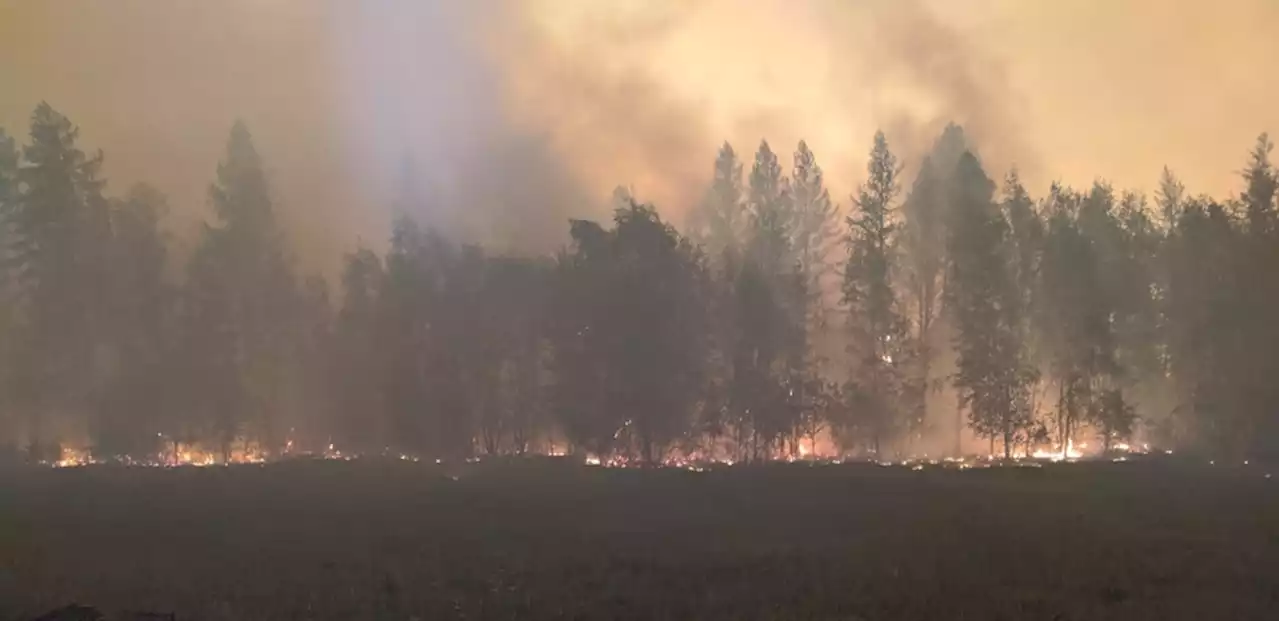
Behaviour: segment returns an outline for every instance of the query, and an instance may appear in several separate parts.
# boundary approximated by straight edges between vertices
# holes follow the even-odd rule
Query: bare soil
[[[163,469],[111,467],[0,470],[0,619],[27,619],[73,602],[113,611],[173,612],[177,620],[336,619],[1156,619],[1275,619],[1277,615],[1277,487],[1267,468],[1154,461],[1086,463],[975,470],[884,468],[866,464],[738,466],[707,471],[604,469],[544,459],[448,466],[376,460],[291,462],[257,466]]]

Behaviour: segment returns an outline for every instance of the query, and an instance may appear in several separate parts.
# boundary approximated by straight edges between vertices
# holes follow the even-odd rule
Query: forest
[[[445,460],[555,452],[657,465],[675,455],[752,461],[828,454],[868,458],[919,454],[930,437],[946,436],[944,453],[960,455],[964,433],[982,439],[983,450],[1006,458],[1093,441],[1105,451],[1139,437],[1157,447],[1222,458],[1275,460],[1277,448],[1277,172],[1267,134],[1241,153],[1239,194],[1221,199],[1192,193],[1166,167],[1152,197],[1099,182],[1081,190],[1054,183],[1045,196],[1031,196],[1015,171],[989,171],[960,126],[948,125],[924,161],[903,164],[881,132],[869,146],[861,183],[847,200],[830,195],[816,155],[801,141],[789,167],[766,140],[749,156],[726,143],[715,156],[705,197],[678,227],[624,189],[614,193],[612,222],[568,221],[568,244],[552,256],[500,256],[399,214],[383,254],[362,247],[348,254],[335,281],[301,271],[274,213],[269,178],[246,125],[235,123],[209,188],[207,217],[190,256],[178,260],[165,227],[166,198],[144,184],[116,196],[106,193],[102,152],[86,151],[72,122],[43,102],[31,115],[27,136],[0,131],[0,440],[12,457],[52,462],[80,453],[97,460],[268,459],[295,453],[394,454]]]

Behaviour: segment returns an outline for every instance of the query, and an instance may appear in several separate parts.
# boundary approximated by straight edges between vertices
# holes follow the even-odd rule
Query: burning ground
[[[1274,618],[1276,611],[1274,482],[1257,466],[1193,463],[1161,455],[1116,463],[1101,461],[1022,468],[958,469],[788,464],[680,469],[598,469],[555,458],[447,464],[394,459],[312,460],[206,468],[136,468],[109,466],[9,470],[0,474],[0,554],[8,569],[0,574],[0,618],[22,618],[74,601],[104,608],[175,612],[179,619],[716,618],[987,618],[1133,619]]]

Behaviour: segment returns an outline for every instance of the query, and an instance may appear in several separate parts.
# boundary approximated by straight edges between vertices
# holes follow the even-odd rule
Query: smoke
[[[837,32],[854,30],[857,24],[866,24],[856,46],[847,45],[841,50],[845,56],[858,59],[857,74],[834,83],[845,85],[846,96],[856,96],[855,90],[871,86],[872,92],[886,94],[873,99],[874,118],[909,165],[918,163],[950,122],[962,125],[972,143],[979,146],[990,175],[1015,164],[1025,173],[1034,174],[1038,168],[1038,156],[1026,139],[1026,102],[1009,80],[1007,67],[999,59],[981,49],[954,25],[948,24],[919,1],[862,4],[836,4],[832,7],[833,19],[828,20],[830,40],[843,41]]]
[[[393,189],[386,199],[442,228],[455,230],[503,251],[544,251],[564,242],[568,218],[607,217],[608,193],[619,184],[643,188],[642,196],[664,203],[675,203],[699,192],[709,165],[700,128],[703,118],[690,107],[665,100],[663,86],[639,70],[614,71],[600,63],[611,56],[613,46],[584,37],[571,43],[554,41],[548,24],[537,21],[536,3],[488,0],[462,6],[383,0],[361,4],[358,37],[344,53],[356,61],[361,83],[346,99],[355,125],[369,119],[377,128],[360,147],[370,154],[365,172],[381,187]],[[385,178],[388,170],[397,171],[398,179]]]
[[[862,178],[873,132],[880,127],[908,165],[918,159],[948,121],[962,122],[994,178],[1016,163],[1035,193],[1055,179],[1082,185],[1102,174],[1121,187],[1150,188],[1166,163],[1194,190],[1224,194],[1235,187],[1234,173],[1257,131],[1277,129],[1276,5],[1259,0],[1225,0],[1211,5],[1146,1],[1117,6],[1105,0],[1053,4],[978,0],[962,3],[933,0],[759,0],[528,0],[424,1],[180,0],[171,2],[0,3],[0,124],[19,136],[35,103],[45,99],[80,125],[85,146],[104,149],[113,193],[136,181],[150,181],[173,203],[170,226],[180,237],[208,214],[205,193],[233,119],[246,120],[268,165],[283,218],[302,263],[329,272],[358,239],[376,248],[383,245],[392,215],[399,209],[500,251],[545,252],[564,243],[567,218],[607,217],[611,189],[624,184],[675,223],[701,198],[718,144],[729,139],[746,159],[765,137],[784,159],[801,137],[814,149],[841,203]]]
[[[880,2],[855,6],[835,0],[800,3],[773,1],[744,4],[727,0],[674,1],[643,3],[555,2],[532,0],[524,2],[482,2],[473,6],[477,33],[483,67],[485,97],[499,97],[500,108],[485,107],[484,128],[499,137],[491,152],[505,153],[508,140],[520,145],[520,157],[483,158],[479,169],[465,168],[453,178],[490,177],[545,182],[524,190],[521,186],[472,186],[451,204],[476,206],[483,215],[478,225],[498,246],[563,239],[563,216],[599,216],[611,188],[622,183],[656,204],[673,223],[702,196],[716,147],[729,138],[746,159],[763,138],[784,155],[803,137],[816,148],[839,197],[847,194],[860,179],[866,150],[877,127],[885,127],[903,159],[915,162],[949,120],[965,123],[986,152],[1003,167],[1017,160],[1026,168],[1036,157],[1022,139],[1022,119],[1000,63],[977,52],[963,36],[917,2]],[[502,226],[508,217],[522,223],[514,240]],[[404,5],[385,1],[392,12]]]

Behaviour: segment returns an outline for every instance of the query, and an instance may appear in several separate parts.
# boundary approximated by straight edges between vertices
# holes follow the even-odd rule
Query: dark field
[[[118,610],[172,611],[180,619],[1126,619],[1275,619],[1277,615],[1277,487],[1257,468],[1145,462],[1072,464],[962,471],[874,467],[869,465],[733,467],[705,472],[610,470],[545,460],[513,464],[484,463],[454,468],[398,462],[304,462],[226,468],[10,470],[0,476],[0,619],[22,619],[71,602]]]

